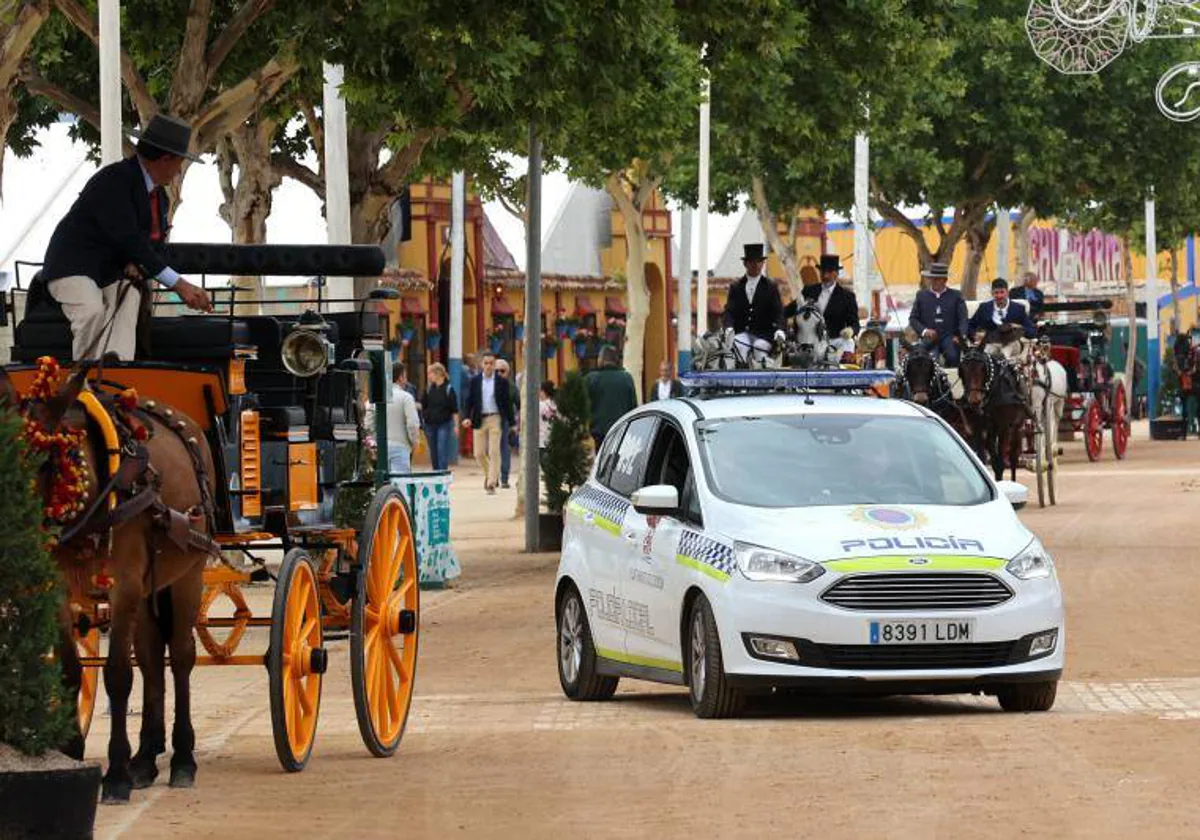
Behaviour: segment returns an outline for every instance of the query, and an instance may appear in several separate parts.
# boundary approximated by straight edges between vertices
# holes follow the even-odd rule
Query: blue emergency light
[[[895,378],[895,372],[888,370],[736,370],[732,371],[693,371],[681,375],[681,383],[686,393],[743,392],[859,392],[890,387]]]

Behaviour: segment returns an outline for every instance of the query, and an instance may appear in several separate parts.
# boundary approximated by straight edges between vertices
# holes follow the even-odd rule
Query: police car
[[[889,371],[691,373],[685,397],[649,404],[625,416],[605,438],[588,480],[569,499],[556,586],[557,660],[562,691],[575,701],[611,698],[622,676],[687,686],[698,717],[736,716],[746,695],[783,687],[837,693],[922,694],[979,693],[995,696],[1008,711],[1050,710],[1065,660],[1064,604],[1052,557],[1014,513],[1028,498],[1024,485],[995,480],[959,437],[936,415],[909,402],[863,395],[892,377]]]

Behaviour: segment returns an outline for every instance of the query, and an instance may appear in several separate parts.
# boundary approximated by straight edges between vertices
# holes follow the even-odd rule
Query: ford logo
[[[928,558],[920,557],[911,557],[908,562],[912,565],[926,565],[930,562]]]

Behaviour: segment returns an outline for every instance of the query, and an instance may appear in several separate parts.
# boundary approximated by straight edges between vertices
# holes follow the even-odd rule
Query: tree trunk
[[[797,300],[801,297],[802,282],[795,252],[795,241],[787,242],[779,235],[777,218],[770,208],[762,176],[752,176],[752,196],[762,231],[773,252],[778,256],[784,268],[786,280],[789,286],[793,300]]]
[[[968,255],[960,289],[964,298],[968,300],[976,300],[978,295],[978,282],[981,266],[988,246],[995,227],[995,223],[985,221],[967,230]]]
[[[632,375],[640,404],[642,400],[645,338],[645,328],[649,316],[650,298],[645,278],[645,266],[648,243],[644,224],[643,205],[656,188],[659,178],[647,178],[633,188],[632,196],[627,191],[621,173],[611,173],[606,181],[606,189],[617,205],[624,221],[627,250],[626,271],[626,285],[628,306],[623,367]]]
[[[1134,403],[1133,382],[1135,370],[1139,328],[1137,323],[1136,294],[1133,275],[1132,254],[1127,236],[1122,239],[1123,258],[1126,292],[1126,297],[1129,320],[1129,331],[1125,369],[1125,378],[1126,404],[1132,412]],[[1153,417],[1153,408],[1149,409]]]
[[[1015,237],[1015,241],[1017,260],[1017,276],[1023,281],[1025,276],[1030,270],[1030,247],[1029,232],[1036,219],[1036,214],[1032,207],[1023,207]]]
[[[271,152],[277,124],[274,120],[263,119],[257,122],[246,122],[218,145],[219,178],[224,198],[218,212],[231,228],[234,244],[260,244],[266,242],[266,221],[272,209],[273,190],[282,182],[282,177],[272,169]],[[231,277],[231,285],[236,288],[248,290],[242,297],[260,301],[263,297],[263,279],[259,276]],[[261,310],[259,303],[235,306],[235,312],[242,314],[258,314]],[[236,165],[238,176],[235,185],[232,173]]]
[[[1171,331],[1172,336],[1179,334],[1180,322],[1180,313],[1179,309],[1180,303],[1178,295],[1179,289],[1179,263],[1177,250],[1173,247],[1169,250],[1170,270],[1170,282],[1172,306]]]
[[[39,2],[20,2],[14,14],[11,3],[4,3],[5,12],[0,18],[0,72],[0,141],[5,139],[17,115],[17,95],[20,84],[21,67],[34,38],[50,14],[50,0],[39,0]],[[4,157],[6,143],[0,142],[0,180],[2,180]]]

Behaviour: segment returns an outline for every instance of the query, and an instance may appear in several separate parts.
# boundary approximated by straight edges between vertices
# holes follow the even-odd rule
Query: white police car
[[[891,372],[739,372],[692,374],[685,382],[693,396],[649,404],[625,416],[607,435],[588,480],[569,500],[556,589],[557,659],[562,690],[573,700],[610,698],[621,676],[687,685],[697,716],[734,716],[748,693],[780,687],[851,693],[912,694],[981,693],[995,695],[1006,711],[1043,711],[1052,707],[1064,661],[1064,601],[1050,555],[1013,512],[1027,497],[1023,485],[995,481],[955,433],[933,413],[907,402],[845,393],[879,382]]]

